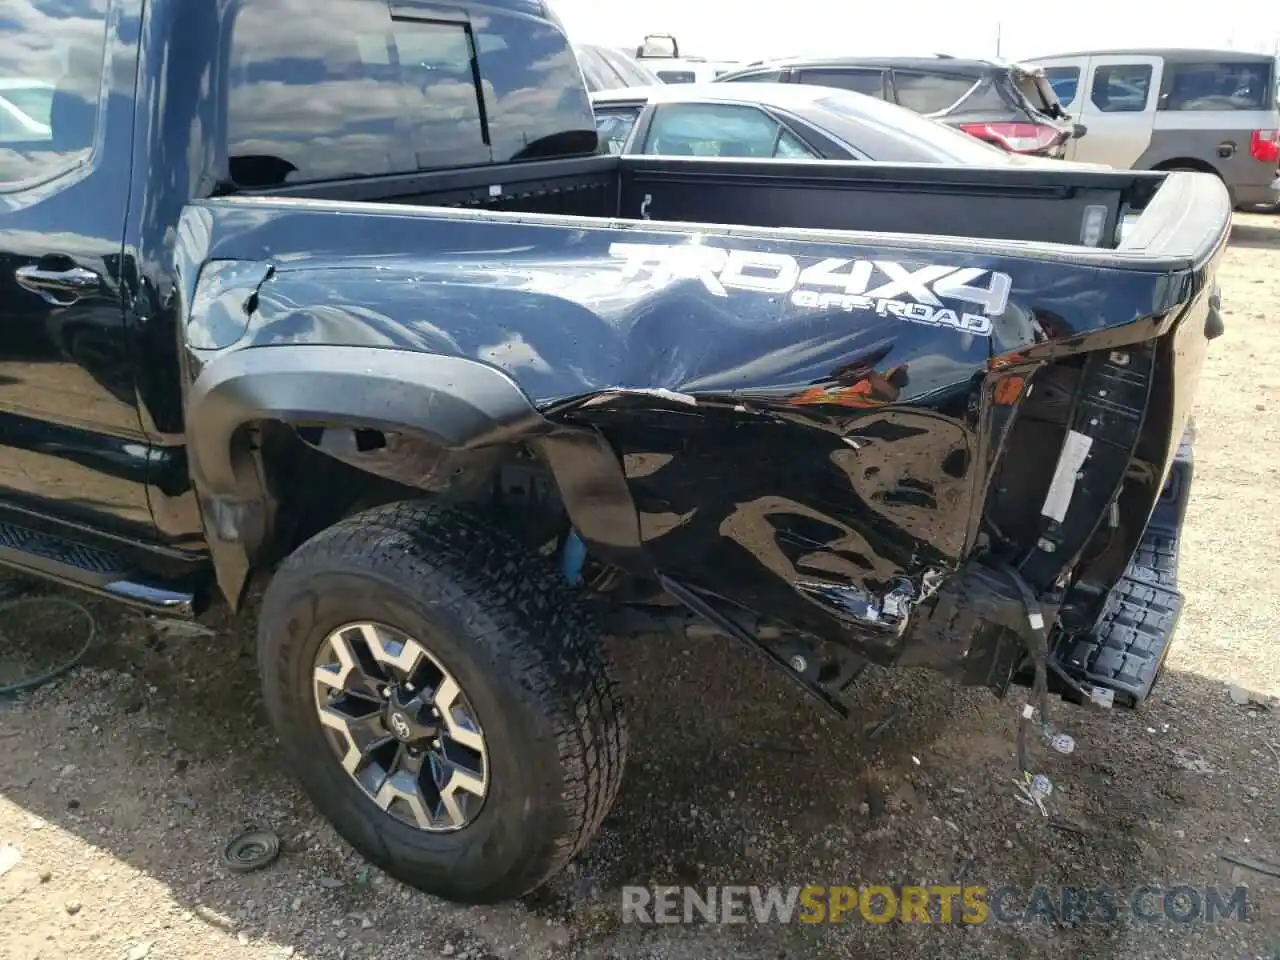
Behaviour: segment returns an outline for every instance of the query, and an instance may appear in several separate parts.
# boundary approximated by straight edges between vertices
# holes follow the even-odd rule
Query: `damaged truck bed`
[[[235,598],[261,544],[235,517],[267,511],[271,496],[226,467],[241,425],[284,421],[317,450],[439,497],[465,499],[510,489],[520,447],[547,471],[563,521],[554,549],[582,547],[594,563],[650,581],[784,666],[830,706],[858,663],[930,666],[995,690],[1030,678],[1038,644],[1055,688],[1073,697],[1135,704],[1150,692],[1182,604],[1175,585],[1178,530],[1189,483],[1190,445],[1181,443],[1207,342],[1223,330],[1214,276],[1230,224],[1226,193],[1212,176],[1056,170],[988,171],[803,163],[607,159],[535,178],[542,197],[601,188],[631,220],[303,200],[238,198],[197,203],[184,213],[179,254],[192,384],[187,410],[192,476],[219,535],[210,542],[224,592]],[[443,200],[461,204],[514,189],[460,184]]]
[[[622,700],[600,637],[598,608],[681,607],[766,657],[831,709],[864,666],[927,666],[997,692],[1028,683],[1044,739],[1062,749],[1046,718],[1052,691],[1081,702],[1138,704],[1154,684],[1181,606],[1176,579],[1178,535],[1191,477],[1187,426],[1206,345],[1223,330],[1215,277],[1231,223],[1227,190],[1212,174],[1096,170],[1047,161],[987,167],[602,155],[589,97],[564,29],[543,0],[310,0],[307,18],[282,0],[112,0],[90,11],[47,2],[43,16],[1,26],[10,50],[64,49],[47,129],[0,145],[0,312],[8,322],[0,387],[0,565],[174,618],[195,619],[217,603],[255,610],[263,701],[283,756],[319,810],[366,859],[427,892],[466,903],[522,897],[556,875],[599,829],[619,789],[629,741]],[[722,142],[725,151],[773,153],[786,125],[772,145]]]

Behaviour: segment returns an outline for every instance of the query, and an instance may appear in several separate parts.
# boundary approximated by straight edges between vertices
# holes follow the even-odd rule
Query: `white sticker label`
[[[1042,508],[1042,515],[1053,519],[1060,523],[1064,520],[1072,498],[1078,473],[1083,466],[1092,445],[1092,438],[1073,430],[1068,433],[1060,454],[1053,478]]]
[[[621,276],[627,281],[644,279],[659,286],[680,279],[696,279],[711,295],[727,298],[732,290],[787,297],[793,306],[809,310],[832,311],[869,311],[921,324],[948,327],[962,332],[990,336],[994,318],[1005,314],[1012,289],[1011,276],[983,268],[930,264],[904,264],[894,261],[828,257],[807,264],[791,254],[726,248],[702,243],[699,235],[692,242],[680,244],[612,243],[609,254],[625,261]]]

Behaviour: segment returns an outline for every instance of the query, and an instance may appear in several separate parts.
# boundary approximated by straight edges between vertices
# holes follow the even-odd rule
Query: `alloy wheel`
[[[328,635],[318,651],[314,672],[315,705],[325,736],[343,768],[370,799],[388,814],[409,825],[431,833],[463,829],[477,817],[487,793],[489,774],[485,739],[475,713],[456,679],[420,642],[387,625],[361,621],[340,627]]]

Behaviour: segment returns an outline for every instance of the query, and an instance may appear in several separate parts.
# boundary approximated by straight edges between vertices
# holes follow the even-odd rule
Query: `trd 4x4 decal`
[[[694,243],[678,244],[613,243],[609,255],[625,260],[622,277],[633,280],[642,274],[659,285],[678,278],[697,279],[712,295],[726,297],[731,289],[789,296],[794,307],[826,310],[866,310],[918,323],[951,327],[967,333],[990,335],[993,318],[1005,312],[1012,284],[1009,275],[980,268],[938,265],[908,266],[894,261],[839,258],[800,258],[787,254],[723,248]],[[945,300],[979,307],[980,313],[947,307]]]

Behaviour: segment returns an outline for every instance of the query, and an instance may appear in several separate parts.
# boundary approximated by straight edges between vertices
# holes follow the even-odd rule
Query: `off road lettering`
[[[896,261],[825,258],[806,266],[794,255],[713,247],[696,242],[685,244],[612,243],[609,254],[625,261],[623,277],[663,284],[679,278],[697,280],[711,295],[728,297],[730,289],[789,296],[791,304],[804,309],[866,311],[928,325],[948,327],[967,333],[990,335],[993,318],[1005,312],[1011,289],[1011,277],[984,268],[903,264]]]

